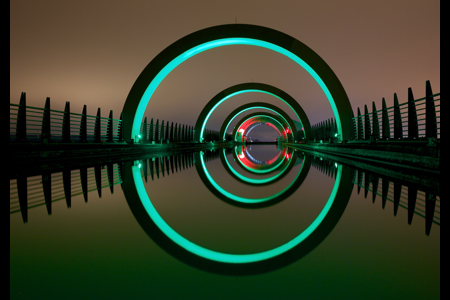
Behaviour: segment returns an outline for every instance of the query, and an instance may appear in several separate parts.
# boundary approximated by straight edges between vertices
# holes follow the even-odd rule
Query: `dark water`
[[[278,149],[276,145],[254,145],[245,149],[231,149],[162,157],[146,157],[139,160],[73,170],[10,180],[10,293],[12,299],[372,299],[440,299],[440,201],[427,187],[356,169],[324,157],[290,149]],[[28,197],[24,205],[24,194]]]

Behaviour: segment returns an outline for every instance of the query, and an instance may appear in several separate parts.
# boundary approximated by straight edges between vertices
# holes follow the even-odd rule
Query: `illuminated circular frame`
[[[159,214],[147,194],[138,165],[129,162],[124,165],[124,193],[131,210],[139,223],[152,239],[167,251],[186,263],[212,272],[230,274],[253,274],[275,269],[299,259],[317,246],[330,232],[340,218],[349,200],[353,186],[352,180],[354,171],[341,165],[337,165],[336,179],[330,195],[323,209],[309,226],[298,235],[283,245],[261,252],[246,254],[237,254],[225,253],[205,248],[190,241],[179,234],[168,225]]]
[[[205,106],[198,117],[195,127],[194,139],[198,141],[202,141],[205,128],[209,118],[214,111],[221,104],[225,101],[235,96],[240,94],[252,92],[265,93],[277,98],[282,101],[290,107],[296,115],[300,122],[304,130],[305,138],[308,139],[310,135],[311,127],[308,119],[304,111],[297,101],[284,91],[267,84],[251,82],[253,83],[243,83],[232,86],[222,91],[212,98]],[[292,123],[294,128],[296,129],[296,125]]]
[[[236,146],[234,152],[232,153],[235,160],[242,169],[248,172],[255,174],[267,174],[277,170],[282,165],[284,160],[289,161],[288,157],[292,156],[292,151],[289,152],[285,151],[280,152],[278,156],[274,160],[271,164],[264,165],[265,167],[257,169],[252,169],[256,166],[249,166],[242,160],[241,156],[238,152],[238,146]],[[242,154],[248,162],[250,160],[249,157],[251,157],[247,147]]]
[[[136,140],[140,134],[140,129],[146,107],[157,87],[170,72],[184,61],[204,51],[218,47],[230,45],[251,45],[269,49],[286,56],[304,68],[315,80],[323,90],[331,106],[336,121],[339,140],[348,140],[353,137],[352,108],[344,88],[335,74],[322,58],[306,45],[291,36],[276,30],[261,26],[245,24],[227,24],[206,28],[190,34],[178,40],[159,53],[144,69],[134,83],[128,95],[123,108],[123,136],[125,141],[130,143]],[[196,126],[196,136],[201,138],[204,130],[204,125],[199,132]],[[210,114],[205,117],[206,122]],[[208,110],[213,111],[215,106]]]
[[[287,140],[291,137],[293,141],[294,137],[294,133],[290,128],[289,124],[284,122],[283,118],[277,116],[266,112],[255,112],[244,117],[240,119],[233,130],[232,135],[235,141],[237,138],[237,134],[241,129],[244,124],[251,121],[256,118],[266,118],[274,122],[267,121],[266,123],[270,123],[272,128],[276,130],[280,135]],[[246,137],[250,131],[246,128],[243,133]],[[290,129],[290,133],[289,134],[285,132],[286,127]],[[263,123],[261,122],[254,122],[257,123]]]
[[[248,110],[255,109],[262,109],[271,111],[278,114],[281,117],[289,124],[289,127],[293,132],[298,130],[292,120],[283,110],[272,104],[263,102],[252,102],[243,105],[237,108],[230,113],[225,119],[219,131],[219,135],[225,142],[226,138],[226,134],[231,123],[238,115]],[[305,113],[305,117],[302,124],[303,125],[304,122],[306,127],[310,128],[310,124]],[[305,132],[305,129],[302,130]],[[309,136],[309,131],[308,134]]]
[[[258,208],[270,206],[280,201],[280,199],[285,199],[289,195],[293,193],[303,181],[309,170],[309,162],[303,163],[298,174],[296,176],[283,190],[266,197],[258,198],[249,198],[236,195],[222,188],[213,178],[206,167],[204,160],[201,154],[196,155],[196,168],[199,175],[206,187],[211,191],[219,198],[231,204],[246,208]],[[293,155],[289,159],[283,158],[286,160],[294,167],[297,156]],[[289,167],[284,170],[290,170]]]
[[[289,160],[284,159],[283,156],[285,157],[287,152],[286,151],[282,152],[280,151],[279,155],[275,157],[275,160],[270,164],[269,169],[265,172],[258,172],[250,171],[248,167],[240,159],[238,154],[237,156],[236,149],[232,151],[232,155],[235,160],[239,162],[237,165],[244,170],[251,173],[264,174],[269,173],[273,171],[272,166],[278,169],[279,168],[278,172],[274,175],[266,178],[251,178],[243,175],[238,172],[233,168],[229,162],[224,150],[220,153],[220,157],[222,164],[227,172],[234,178],[242,183],[254,186],[255,185],[266,185],[274,183],[278,181],[284,177],[292,168],[295,164],[291,164]]]

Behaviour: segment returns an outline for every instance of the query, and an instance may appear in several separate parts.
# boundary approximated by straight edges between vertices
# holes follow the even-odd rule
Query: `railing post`
[[[66,101],[65,108],[63,116],[63,120],[62,137],[62,141],[66,143],[70,143],[71,142],[70,131],[70,102],[68,101]]]
[[[27,179],[26,175],[22,174],[19,174],[17,178],[17,189],[19,201],[19,204],[22,217],[24,223],[28,223],[28,188]]]
[[[16,129],[16,141],[19,142],[24,142],[26,139],[26,93],[22,92],[21,95],[19,104],[17,120]]]
[[[120,121],[118,129],[118,141],[121,142],[123,141],[123,112],[121,112],[120,117]]]
[[[71,206],[71,171],[69,168],[65,168],[63,171],[63,182],[64,196],[65,194],[67,208],[70,208]]]
[[[361,113],[359,107],[357,110],[357,122],[358,126],[357,137],[358,140],[361,140],[363,135],[363,127]]]
[[[408,224],[411,224],[414,214],[416,204],[417,196],[417,188],[416,188],[413,186],[408,186],[408,203],[407,207],[408,211]]]
[[[416,107],[411,87],[409,88],[408,89],[408,138],[411,139],[417,139],[418,137],[418,125]]]
[[[48,97],[47,96],[44,108],[42,123],[41,132],[41,141],[42,143],[46,143],[50,142],[50,98]]]
[[[173,142],[174,134],[174,126],[172,121],[170,131],[170,136],[169,138],[170,142]]]
[[[155,127],[155,142],[159,142],[159,119],[157,119]]]
[[[143,124],[142,139],[144,142],[147,141],[148,137],[147,139],[148,134],[147,129],[147,117],[145,116]]]
[[[110,110],[109,118],[108,120],[107,137],[107,141],[111,143],[113,142],[113,112],[114,111]]]
[[[166,124],[165,133],[165,141],[168,142],[169,140],[169,123],[167,120]]]
[[[85,106],[84,104],[83,109],[80,122],[80,142],[84,143],[87,142],[87,123],[86,104]]]
[[[164,141],[164,120],[162,120],[160,130],[160,142],[163,143]]]
[[[364,105],[364,139],[367,140],[370,138],[371,132],[370,118],[369,115],[367,105]]]
[[[42,173],[42,183],[44,195],[45,202],[47,210],[48,215],[51,215],[52,213],[52,202],[51,183],[51,173],[47,172],[46,171],[43,175]]]
[[[394,138],[397,139],[402,139],[403,137],[402,121],[401,118],[400,109],[398,100],[397,95],[398,94],[394,93]]]
[[[426,134],[425,134],[427,138],[437,138],[437,129],[436,114],[434,102],[430,81],[426,81],[426,109],[425,124]]]
[[[376,106],[374,101],[373,100],[372,107],[372,132],[375,139],[379,139],[380,137],[380,131],[379,124],[378,115],[376,111]]]
[[[97,113],[94,130],[94,141],[97,142],[101,142],[101,125],[100,120],[101,112],[100,108],[98,108]]]
[[[149,142],[153,142],[154,141],[153,128],[153,119],[152,117],[150,124],[149,130],[148,137]]]
[[[179,141],[178,138],[178,127],[176,122],[175,125],[173,138],[173,142],[177,142]]]
[[[385,139],[389,139],[390,137],[390,129],[388,113],[386,104],[385,99],[386,98],[382,98],[382,138]]]

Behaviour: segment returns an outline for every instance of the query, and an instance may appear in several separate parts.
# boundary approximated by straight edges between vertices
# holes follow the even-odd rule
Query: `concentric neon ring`
[[[304,44],[290,36],[278,31],[268,28],[254,25],[236,24],[229,24],[212,27],[197,31],[180,39],[168,47],[155,57],[140,74],[130,91],[123,108],[123,133],[125,141],[131,142],[140,135],[140,128],[146,107],[154,92],[163,79],[175,68],[183,62],[195,55],[207,50],[228,45],[251,45],[269,49],[286,56],[303,68],[314,78],[328,99],[335,117],[339,139],[348,140],[353,137],[352,110],[348,97],[342,85],[332,70],[318,54]],[[198,133],[202,136],[204,129],[203,125]],[[219,103],[211,109],[214,110]],[[209,113],[206,120],[210,117]]]

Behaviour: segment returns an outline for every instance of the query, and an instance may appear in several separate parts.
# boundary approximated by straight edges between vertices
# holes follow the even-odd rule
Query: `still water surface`
[[[337,162],[299,150],[279,148],[275,145],[252,145],[251,147],[212,151],[164,157],[150,157],[84,170],[71,170],[69,176],[56,172],[45,179],[40,175],[27,178],[28,211],[20,210],[18,193],[24,186],[15,179],[10,180],[10,287],[11,299],[305,299],[440,299],[440,200],[433,204],[432,222],[426,221],[425,207],[430,217],[430,206],[425,204],[426,192],[418,191],[416,200],[408,200],[407,189],[396,186],[390,181],[387,197],[381,192],[382,179],[372,174],[368,175]],[[392,194],[400,192],[402,196],[399,203]],[[51,194],[42,187],[50,181]],[[86,186],[79,178],[87,178]],[[68,183],[71,196],[67,195]]]

